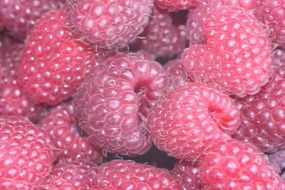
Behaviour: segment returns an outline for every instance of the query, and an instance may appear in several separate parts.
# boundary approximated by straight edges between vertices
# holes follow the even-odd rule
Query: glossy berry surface
[[[145,59],[144,55],[132,53],[128,54],[122,53],[118,54],[105,60],[101,68],[89,75],[83,83],[74,98],[75,112],[79,122],[79,126],[89,135],[95,143],[108,151],[129,155],[144,154],[150,148],[151,144],[150,140],[147,134],[146,126],[146,119],[149,109],[160,97],[166,91],[168,83],[167,76],[161,65],[154,61]]]
[[[166,10],[170,12],[175,11],[182,10],[186,10],[192,8],[194,8],[199,5],[202,1],[200,0],[155,0],[155,4],[160,8]]]

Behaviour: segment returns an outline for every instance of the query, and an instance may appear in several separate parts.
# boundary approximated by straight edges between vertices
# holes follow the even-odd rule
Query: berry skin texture
[[[151,143],[146,131],[146,116],[149,109],[160,96],[166,91],[168,84],[168,79],[166,74],[161,65],[157,62],[145,59],[144,55],[132,53],[128,54],[122,53],[118,54],[105,60],[102,67],[89,75],[78,90],[74,97],[74,101],[75,113],[81,128],[89,135],[93,142],[108,151],[126,155],[140,155],[145,153],[150,148]]]
[[[68,17],[71,24],[71,28],[74,34],[75,34],[85,42],[90,43],[99,48],[105,48],[109,49],[115,47],[123,47],[135,40],[140,33],[143,32],[144,27],[148,24],[154,2],[151,0],[103,0],[99,1],[89,0],[71,0],[67,2],[68,12]]]
[[[57,164],[50,174],[51,175],[47,176],[42,184],[37,190],[91,190],[92,182],[92,180],[95,174],[95,170],[97,166],[93,163],[85,162],[73,162],[69,163],[61,163]]]
[[[186,37],[180,34],[181,31],[173,24],[173,20],[169,14],[154,8],[152,14],[149,25],[145,29],[141,36],[141,41],[139,38],[138,41],[140,44],[141,49],[149,52],[156,57],[161,58],[170,58],[178,54],[183,50],[186,45]]]
[[[277,67],[273,76],[267,85],[257,94],[253,96],[249,96],[242,99],[236,99],[236,102],[241,111],[241,126],[238,130],[234,137],[239,140],[252,143],[262,152],[272,153],[285,148],[285,141],[284,143],[285,133],[284,127],[285,125],[285,98],[284,100],[285,92],[285,65],[280,65]],[[277,58],[277,65],[280,64]]]
[[[2,51],[3,54],[2,57],[3,64],[2,62],[2,78],[0,82],[0,114],[5,115],[20,115],[28,118],[34,121],[38,118],[38,114],[42,111],[42,106],[36,105],[25,95],[22,89],[19,84],[17,77],[17,71],[20,61],[20,57],[23,47],[24,46],[20,43],[11,42],[9,45],[5,43],[5,50]]]
[[[285,184],[277,173],[270,166],[266,159],[259,153],[253,145],[249,144],[245,144],[235,140],[231,140],[225,143],[218,143],[214,145],[208,150],[204,160],[200,166],[199,169],[200,178],[204,184],[204,189],[207,190],[213,189],[218,190],[254,189],[275,190],[281,190],[285,189]]]
[[[48,135],[44,131],[37,127],[27,120],[17,116],[0,116],[0,189],[26,190],[30,190],[41,183],[42,179],[47,176],[52,168],[52,164],[55,159],[54,147],[50,140]]]
[[[155,0],[155,4],[161,9],[162,9],[166,10],[170,12],[182,10],[185,10],[189,9],[194,8],[199,5],[202,1],[200,0]]]
[[[230,95],[235,95],[239,97],[255,94],[260,91],[261,87],[267,83],[272,70],[272,51],[270,42],[262,25],[254,16],[250,14],[244,9],[232,6],[220,6],[216,8],[204,8],[204,5],[197,8],[197,13],[193,10],[193,15],[199,18],[199,8],[207,10],[201,19],[201,23],[197,22],[193,25],[200,25],[198,30],[201,34],[203,38],[197,37],[198,41],[204,44],[198,45],[194,45],[185,50],[182,56],[182,62],[190,78],[194,81],[215,86],[224,92]]]
[[[34,102],[39,103],[46,103],[51,105],[55,105],[69,98],[77,89],[83,80],[86,74],[90,72],[94,64],[94,60],[95,54],[92,48],[78,41],[69,31],[67,24],[65,12],[63,9],[49,11],[37,24],[36,24],[27,40],[26,40],[19,68],[19,80],[26,94],[33,99]]]
[[[260,0],[257,7],[256,12],[257,17],[267,25],[269,30],[270,36],[274,42],[282,48],[285,48],[285,21],[284,23],[285,17],[285,11],[284,13],[285,7],[285,0]]]
[[[182,161],[181,162],[180,160],[176,162],[174,167],[172,171],[173,176],[175,176],[183,186],[184,188],[184,190],[196,190],[203,189],[203,185],[200,179],[199,174],[199,168],[195,166],[193,166],[190,162]]]
[[[268,155],[268,157],[270,164],[277,173],[279,173],[280,176],[284,179],[285,179],[285,171],[284,173],[285,165],[285,150],[283,150],[285,149],[281,150],[272,154]]]
[[[94,189],[107,190],[127,189],[138,190],[181,190],[182,186],[178,182],[168,171],[163,169],[157,168],[144,164],[140,164],[133,161],[127,160],[115,160],[103,164],[98,167],[97,172],[93,180],[94,181],[93,186]]]
[[[169,92],[159,100],[149,114],[148,121],[148,126],[150,135],[154,143],[159,149],[168,153],[169,155],[179,159],[184,159],[188,161],[197,162],[201,161],[206,150],[215,142],[223,142],[229,139],[231,134],[235,133],[240,124],[239,111],[230,98],[226,95],[214,89],[194,83],[188,83]]]
[[[58,155],[58,160],[62,162],[80,161],[83,160],[97,163],[101,162],[101,155],[100,150],[97,146],[93,145],[87,136],[83,136],[81,131],[77,125],[74,114],[74,110],[73,106],[69,103],[65,104],[62,104],[56,107],[52,108],[47,116],[40,122],[39,126],[47,132],[50,136],[53,142],[60,152],[60,155]]]
[[[26,1],[12,0],[1,0],[0,3],[0,20],[2,20],[4,27],[9,30],[10,34],[18,38],[24,38],[29,33],[31,29],[35,24],[38,19],[45,13],[49,10],[59,8],[62,4],[61,0],[37,0],[29,1],[31,0]]]

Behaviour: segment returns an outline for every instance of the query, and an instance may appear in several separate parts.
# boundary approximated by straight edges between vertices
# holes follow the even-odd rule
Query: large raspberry
[[[118,45],[119,47],[126,46],[130,42],[134,41],[148,23],[153,5],[153,0],[103,0],[99,1],[89,0],[70,0],[68,3],[68,16],[71,26],[72,31],[81,39],[86,42],[92,43],[95,46],[101,48],[111,48]]]
[[[166,90],[168,83],[167,76],[163,68],[157,62],[148,60],[141,54],[128,54],[120,53],[105,60],[101,69],[96,70],[87,77],[86,80],[79,89],[74,99],[76,116],[79,120],[79,125],[93,140],[97,144],[109,151],[127,155],[142,154],[149,149],[151,144],[145,127],[145,117],[149,109],[152,105]]]
[[[219,6],[216,8],[208,8],[205,4],[206,10],[200,23],[201,27],[198,32],[204,37],[197,40],[206,44],[192,46],[185,50],[182,60],[184,66],[192,80],[208,84],[213,85],[229,94],[243,97],[249,94],[256,94],[260,89],[264,85],[268,82],[272,67],[272,51],[269,40],[263,27],[258,20],[244,9],[238,7],[224,6]],[[199,18],[199,6],[197,14],[194,9],[193,14]]]
[[[62,9],[49,11],[44,17],[42,17],[32,30],[31,34],[25,43],[23,54],[19,68],[19,79],[26,94],[30,97],[37,103],[57,104],[70,97],[75,92],[87,73],[94,67],[95,54],[92,48],[80,42],[70,33],[66,19],[65,11]]]
[[[55,160],[54,147],[50,140],[48,135],[42,130],[38,128],[28,121],[20,117],[11,116],[11,117],[0,116],[0,189],[9,190],[7,189],[20,190],[31,190],[35,186],[41,183],[42,179],[51,171],[53,161]]]
[[[95,172],[97,166],[93,163],[85,162],[73,162],[71,163],[63,163],[57,164],[50,174],[51,175],[47,176],[43,182],[37,190],[91,190],[92,184],[92,180],[96,174],[96,170]]]
[[[209,149],[205,155],[205,158],[199,168],[199,174],[202,181],[205,185],[205,189],[225,190],[226,189],[248,189],[285,190],[285,184],[280,177],[270,166],[267,160],[250,144],[244,144],[238,141],[231,140],[225,143],[218,143],[214,145]]]
[[[285,67],[284,63],[280,65],[278,57],[275,57],[276,61],[276,70],[268,84],[257,94],[253,96],[249,96],[245,98],[236,100],[241,110],[241,117],[242,125],[238,130],[234,137],[238,139],[246,142],[250,142],[256,146],[257,146],[260,151],[267,152],[274,152],[280,149],[285,148],[285,105]]]
[[[182,10],[186,10],[192,8],[194,8],[200,4],[203,0],[155,0],[155,3],[159,8],[164,9],[171,12],[174,11]]]
[[[233,134],[239,126],[240,122],[239,117],[239,111],[230,98],[226,95],[214,89],[193,83],[189,83],[179,87],[168,93],[158,101],[149,114],[148,121],[149,132],[155,145],[160,149],[166,152],[170,155],[174,157],[191,161],[200,161],[204,153],[209,146],[216,142],[223,142],[230,138],[227,134]]]
[[[8,29],[10,33],[17,37],[22,38],[26,36],[30,31],[33,26],[34,26],[36,22],[43,14],[49,10],[58,8],[61,4],[62,4],[63,0],[21,0],[22,1],[16,0],[1,0],[0,3],[0,20],[2,20],[4,27]]]
[[[158,189],[161,190],[181,190],[182,186],[178,182],[173,176],[171,176],[169,172],[163,169],[156,168],[145,164],[140,164],[133,161],[127,160],[115,160],[108,163],[103,164],[97,168],[97,172],[94,178],[93,189],[108,190],[124,189],[125,190],[129,189],[136,190]]]
[[[258,5],[256,10],[256,14],[268,27],[270,34],[271,39],[278,45],[283,48],[285,48],[285,11],[284,13],[285,7],[285,0],[258,0]]]
[[[66,161],[83,160],[97,162],[101,162],[101,156],[100,149],[91,143],[88,137],[82,135],[82,133],[78,127],[74,115],[74,109],[72,105],[67,104],[63,104],[51,109],[48,115],[40,122],[39,126],[49,133],[51,138],[55,145],[59,150],[61,154],[57,158],[61,161]]]

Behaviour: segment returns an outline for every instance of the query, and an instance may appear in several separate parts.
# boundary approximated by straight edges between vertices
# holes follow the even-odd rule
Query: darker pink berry
[[[194,8],[200,4],[203,0],[155,0],[155,4],[160,8],[166,10],[170,12],[174,11],[185,10],[189,9]]]

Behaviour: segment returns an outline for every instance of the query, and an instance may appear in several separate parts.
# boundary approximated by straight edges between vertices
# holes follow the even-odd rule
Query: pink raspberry
[[[249,94],[256,94],[260,89],[264,85],[268,82],[272,67],[272,51],[269,40],[263,27],[259,21],[255,17],[251,15],[244,9],[236,7],[224,6],[220,6],[217,8],[209,8],[205,5],[208,11],[204,12],[202,23],[194,23],[201,26],[199,29],[203,38],[197,37],[198,41],[204,42],[206,44],[191,46],[185,50],[182,59],[182,63],[185,67],[190,78],[195,81],[215,86],[228,94],[243,97]],[[192,11],[195,16],[199,17],[199,7],[198,12]]]
[[[155,3],[159,8],[164,9],[170,12],[174,11],[185,10],[189,9],[194,8],[199,5],[202,1],[200,0],[155,0]]]
[[[24,38],[30,31],[40,17],[49,10],[58,8],[63,4],[62,0],[27,0],[29,1],[24,0],[18,1],[20,0],[1,0],[0,3],[0,20],[2,20],[4,27],[8,29],[10,33],[19,38]]]
[[[259,2],[258,0],[258,5],[256,10],[256,14],[268,27],[270,34],[270,38],[278,45],[283,48],[285,48],[285,12],[284,14],[285,6],[285,0],[260,0]]]
[[[2,53],[3,53],[2,58],[3,63],[1,64],[3,68],[2,69],[2,78],[0,82],[0,114],[7,115],[20,115],[26,117],[34,121],[38,118],[38,114],[42,111],[42,106],[36,105],[29,99],[29,97],[24,94],[23,90],[20,86],[17,77],[17,72],[18,66],[20,62],[20,58],[23,47],[22,43],[16,43],[11,41],[11,44],[6,44],[4,49]]]
[[[230,98],[226,95],[214,89],[194,83],[190,83],[179,87],[174,90],[169,92],[159,100],[149,114],[148,121],[148,129],[154,143],[158,148],[168,153],[169,155],[179,159],[185,159],[189,161],[201,161],[204,153],[214,142],[223,142],[229,139],[231,134],[235,133],[240,124],[239,111]]]
[[[169,81],[170,79],[168,90],[172,90],[179,86],[183,85],[188,81],[188,77],[186,72],[182,64],[181,65],[181,61],[178,57],[178,59],[168,61],[164,66],[163,66],[167,73],[169,77]]]
[[[153,4],[153,0],[103,0],[99,1],[89,0],[71,0],[67,2],[68,10],[68,16],[71,26],[72,31],[82,40],[92,44],[99,48],[111,48],[117,46],[122,47],[135,40],[138,35],[143,31],[144,27],[148,24]]]
[[[97,172],[93,180],[93,189],[108,190],[114,190],[121,189],[128,190],[126,189],[139,190],[149,189],[170,190],[181,190],[182,186],[178,182],[169,172],[163,169],[157,168],[144,164],[140,164],[133,161],[127,160],[114,160],[108,163],[105,163],[98,167]]]
[[[51,109],[46,117],[41,120],[39,126],[47,132],[60,153],[57,160],[67,162],[82,160],[95,162],[100,163],[102,158],[100,149],[97,146],[93,145],[87,136],[83,136],[81,131],[78,127],[75,119],[73,106],[69,103],[65,104],[62,104],[58,106]]]
[[[0,116],[0,185],[0,189],[6,190],[10,189],[17,190],[30,190],[37,185],[39,185],[44,177],[49,174],[50,170],[51,170],[53,161],[55,160],[54,147],[50,140],[48,135],[42,130],[23,118],[15,116]]]
[[[63,163],[57,164],[50,174],[51,175],[47,176],[41,185],[37,190],[91,190],[92,184],[92,180],[96,174],[95,170],[97,166],[93,163],[85,162],[73,162],[69,163]]]
[[[55,105],[67,99],[76,92],[77,89],[83,80],[86,74],[90,72],[95,65],[95,54],[92,48],[80,42],[70,33],[66,19],[65,11],[62,9],[49,11],[44,17],[42,17],[33,29],[29,37],[26,41],[21,59],[21,63],[19,67],[19,80],[26,94],[37,103],[46,103],[51,105]]]
[[[238,130],[234,137],[238,139],[246,142],[250,142],[256,146],[257,146],[260,151],[265,152],[274,152],[285,147],[285,141],[284,143],[285,135],[285,98],[284,100],[285,92],[285,64],[277,66],[276,70],[268,84],[257,94],[253,96],[249,96],[245,98],[236,100],[239,107],[241,111],[241,117],[242,125]],[[277,58],[277,65],[280,64]]]
[[[203,185],[200,179],[199,174],[199,168],[195,166],[194,166],[190,163],[192,162],[180,161],[181,160],[177,161],[172,171],[172,173],[179,181],[183,186],[185,190],[196,190],[203,189]]]
[[[164,70],[157,62],[148,60],[141,54],[129,53],[131,54],[120,53],[105,60],[102,67],[89,75],[78,91],[74,98],[75,111],[79,121],[79,125],[90,137],[97,144],[108,151],[129,155],[144,154],[150,148],[151,144],[145,128],[146,121],[146,117],[148,110],[161,95],[166,91],[168,83],[167,76]]]
[[[149,25],[145,29],[137,43],[140,43],[140,48],[153,54],[155,57],[170,58],[178,54],[183,50],[186,45],[186,37],[180,34],[180,29],[175,26],[173,22],[172,18],[169,14],[154,8],[150,21]]]
[[[277,173],[270,166],[267,160],[250,144],[245,144],[234,140],[223,143],[217,143],[208,149],[204,159],[199,169],[199,173],[205,189],[218,189],[222,190],[227,189],[260,189],[281,190],[285,189],[285,184]]]

